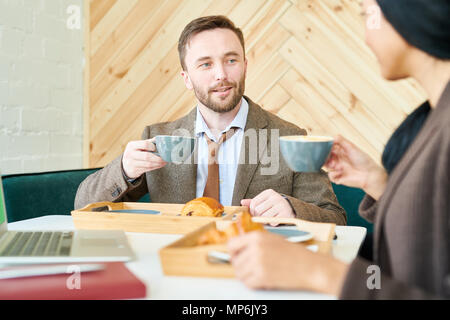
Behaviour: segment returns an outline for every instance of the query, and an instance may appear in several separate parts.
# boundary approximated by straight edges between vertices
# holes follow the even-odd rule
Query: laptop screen
[[[6,212],[4,202],[4,198],[2,182],[1,177],[0,178],[0,226],[5,222],[6,218]]]

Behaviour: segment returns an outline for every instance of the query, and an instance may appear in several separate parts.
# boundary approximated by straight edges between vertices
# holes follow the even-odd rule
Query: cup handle
[[[161,157],[159,153],[155,151],[151,151],[147,150],[147,152],[154,154],[159,157]]]

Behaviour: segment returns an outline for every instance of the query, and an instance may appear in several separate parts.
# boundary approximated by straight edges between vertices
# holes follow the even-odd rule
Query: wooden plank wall
[[[89,167],[102,167],[121,154],[129,140],[139,139],[145,126],[153,123],[174,120],[186,114],[195,106],[194,94],[186,89],[181,77],[177,49],[178,37],[186,24],[199,16],[221,14],[228,16],[243,30],[246,41],[246,51],[249,62],[246,86],[246,94],[265,108],[315,134],[344,135],[361,147],[378,161],[387,139],[391,133],[410,111],[425,99],[423,91],[415,82],[408,80],[393,83],[382,80],[376,59],[364,42],[364,25],[359,0],[109,0],[90,0],[89,87],[89,121],[88,125],[89,143]]]

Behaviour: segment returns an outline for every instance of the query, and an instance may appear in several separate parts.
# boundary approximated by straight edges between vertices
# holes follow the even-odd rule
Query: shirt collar
[[[249,107],[248,102],[243,97],[242,99],[241,105],[240,109],[233,120],[222,132],[223,133],[227,131],[232,127],[237,127],[244,130],[246,125]],[[205,133],[211,138],[215,140],[211,132],[199,110],[197,105],[197,116],[196,120],[195,133],[197,137],[198,137]]]

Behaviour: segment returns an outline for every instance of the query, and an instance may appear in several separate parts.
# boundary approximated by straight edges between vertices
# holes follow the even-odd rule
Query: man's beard
[[[240,80],[236,90],[236,83],[226,81],[219,84],[213,88],[209,88],[206,93],[193,84],[195,94],[198,100],[205,106],[211,110],[218,113],[226,113],[231,111],[238,105],[242,98],[245,90],[245,75]],[[227,86],[232,87],[233,95],[231,98],[230,102],[226,104],[218,103],[212,99],[213,92],[214,88],[225,87]]]

